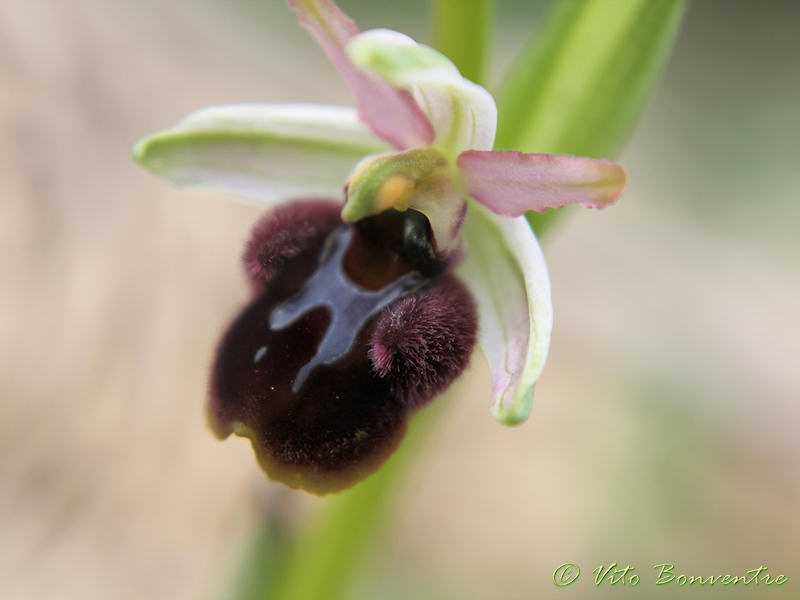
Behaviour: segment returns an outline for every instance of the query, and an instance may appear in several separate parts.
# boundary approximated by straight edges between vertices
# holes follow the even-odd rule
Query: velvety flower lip
[[[446,264],[422,274],[403,241],[418,224],[411,213],[392,212],[351,225],[341,223],[339,202],[312,199],[283,204],[257,222],[243,259],[254,286],[253,298],[233,322],[220,343],[212,370],[209,411],[212,428],[223,439],[232,433],[250,438],[260,465],[272,479],[322,495],[348,487],[378,468],[402,439],[408,417],[447,387],[465,369],[475,344],[477,317],[473,300],[463,284],[450,274]],[[275,269],[275,232],[279,231],[292,242],[279,241],[282,248],[289,248]],[[264,268],[253,269],[252,260],[263,264]]]
[[[377,290],[364,289],[354,285],[344,271],[344,256],[349,248],[353,233],[353,228],[340,228],[327,239],[318,267],[297,293],[272,309],[268,325],[273,332],[283,330],[312,310],[323,307],[328,310],[330,322],[312,357],[296,374],[291,391],[297,393],[311,372],[318,366],[333,364],[349,352],[357,336],[369,319],[396,300],[422,288],[428,281],[418,272],[410,271]]]
[[[296,104],[219,106],[196,111],[172,128],[141,140],[134,146],[134,158],[145,167],[179,185],[222,190],[269,206],[285,198],[340,198],[344,189],[344,204],[334,219],[332,209],[306,202],[275,211],[258,224],[245,251],[245,267],[253,283],[254,299],[233,324],[220,348],[213,378],[211,412],[216,431],[249,436],[262,465],[271,477],[317,492],[331,491],[331,472],[347,474],[337,480],[351,482],[380,463],[387,447],[398,440],[408,413],[448,386],[467,363],[474,331],[492,372],[492,414],[501,423],[514,426],[528,418],[534,389],[548,352],[553,313],[548,272],[541,250],[523,214],[572,204],[599,209],[614,203],[625,187],[625,171],[614,162],[580,157],[493,150],[498,115],[493,98],[484,88],[462,77],[453,63],[437,51],[398,32],[383,29],[361,32],[332,0],[288,0],[303,25],[324,50],[355,96],[357,108]],[[351,344],[326,342],[326,332],[337,330],[336,312],[343,294],[325,306],[304,299],[295,319],[270,327],[271,315],[302,297],[303,285],[315,277],[314,265],[324,263],[325,245],[335,243],[339,226],[353,235],[343,263],[349,282],[364,289],[348,297],[353,303],[415,270],[425,282],[393,298],[390,304],[347,321]],[[296,389],[282,380],[282,392],[268,394],[273,376],[291,379],[276,361],[266,370],[252,366],[276,358],[270,349],[277,340],[286,346],[285,356],[297,373],[311,363]],[[340,400],[349,380],[347,402],[362,421],[349,419],[332,404],[316,405],[306,391],[320,389]],[[365,405],[367,395],[381,401]],[[300,351],[296,339],[310,346]]]

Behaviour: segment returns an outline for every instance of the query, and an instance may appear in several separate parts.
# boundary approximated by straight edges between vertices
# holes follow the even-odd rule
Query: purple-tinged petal
[[[410,37],[392,30],[378,29],[364,32],[349,41],[346,48],[347,54],[353,62],[367,72],[372,73],[389,83],[409,90],[432,124],[435,134],[434,144],[453,158],[466,149],[490,150],[493,146],[497,122],[497,109],[493,98],[484,88],[464,78],[452,62],[433,48],[417,43]]]
[[[322,47],[351,89],[356,98],[360,118],[380,137],[400,150],[431,143],[434,138],[433,127],[425,114],[408,91],[388,84],[358,69],[350,60],[345,51],[346,43],[360,32],[352,20],[343,13],[332,0],[289,0],[289,4],[297,13],[301,23]]]
[[[517,217],[529,210],[540,212],[548,208],[557,208],[570,204],[575,204],[590,208],[602,208],[614,202],[623,192],[626,181],[625,170],[618,164],[607,160],[584,158],[567,155],[529,154],[513,151],[481,151],[472,150],[461,153],[457,161],[470,195],[495,213]]]
[[[552,305],[548,273],[540,247],[524,217],[511,219],[498,216],[471,200],[464,226],[466,257],[457,272],[472,292],[478,306],[479,326],[478,341],[488,362],[492,376],[493,405],[491,411],[497,421],[506,425],[515,425],[525,421],[531,409],[534,385],[544,365],[548,351],[552,321]]]

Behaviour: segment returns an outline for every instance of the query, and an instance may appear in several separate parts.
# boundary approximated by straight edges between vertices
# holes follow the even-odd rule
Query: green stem
[[[436,0],[434,10],[433,45],[455,63],[463,76],[477,83],[482,83],[485,74],[487,51],[493,19],[494,0]]]
[[[372,549],[382,536],[393,508],[400,496],[398,489],[414,460],[424,446],[424,440],[442,411],[445,399],[440,397],[433,405],[414,418],[401,447],[379,471],[350,490],[328,499],[297,538],[290,548],[281,573],[262,598],[272,600],[337,600],[346,597],[355,577]]]

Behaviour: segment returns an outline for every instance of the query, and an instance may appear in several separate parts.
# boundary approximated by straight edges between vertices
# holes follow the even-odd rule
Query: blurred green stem
[[[434,6],[433,45],[457,65],[463,76],[477,83],[482,83],[485,75],[489,41],[493,20],[494,0],[437,0]]]
[[[350,490],[324,500],[324,504],[289,548],[284,568],[262,598],[272,600],[335,600],[346,597],[354,578],[370,551],[382,536],[399,487],[415,458],[424,445],[424,441],[446,403],[441,397],[430,407],[414,418],[401,447],[378,472]]]

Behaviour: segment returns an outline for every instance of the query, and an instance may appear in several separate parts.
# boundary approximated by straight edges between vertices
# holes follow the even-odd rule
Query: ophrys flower
[[[598,209],[614,201],[624,188],[624,171],[613,162],[567,156],[492,150],[498,113],[489,92],[462,77],[447,57],[395,31],[377,30],[361,33],[331,0],[289,0],[303,24],[320,43],[356,96],[358,109],[305,105],[240,105],[208,108],[192,114],[171,129],[144,139],[134,148],[137,161],[180,185],[212,187],[268,203],[285,198],[297,199],[267,215],[256,227],[244,255],[255,297],[224,336],[213,372],[210,412],[215,429],[224,436],[232,432],[250,437],[261,464],[272,478],[321,493],[346,487],[377,467],[401,438],[407,416],[449,385],[468,363],[478,322],[478,339],[493,373],[494,418],[507,425],[522,422],[530,411],[533,387],[547,356],[552,319],[549,281],[542,253],[522,214],[573,203]],[[340,198],[344,188],[344,206],[319,200]]]

